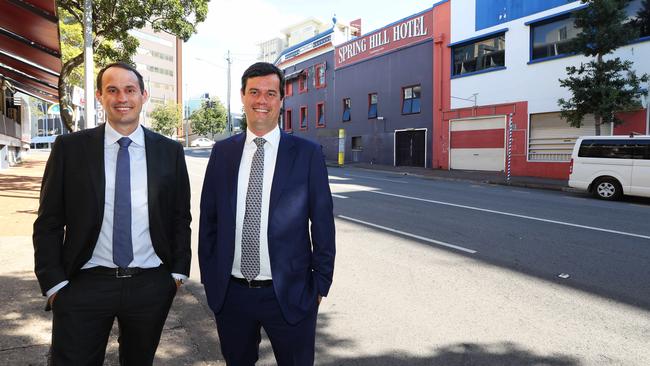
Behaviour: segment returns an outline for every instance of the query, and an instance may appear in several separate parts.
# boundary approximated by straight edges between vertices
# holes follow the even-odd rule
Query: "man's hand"
[[[177,291],[180,288],[183,283],[183,281],[179,279],[175,279],[176,287]]]
[[[58,291],[56,292],[49,297],[48,302],[49,306],[52,307],[56,296],[57,296],[58,292]]]
[[[319,306],[321,302],[322,300],[322,296],[320,295],[318,295],[317,302]]]

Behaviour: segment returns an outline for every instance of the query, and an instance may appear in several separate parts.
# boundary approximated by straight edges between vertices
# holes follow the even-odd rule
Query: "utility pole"
[[[226,60],[228,64],[227,71],[227,124],[226,128],[228,136],[231,136],[233,128],[231,118],[230,102],[231,96],[231,65],[230,50],[228,50],[227,56]]]
[[[94,73],[93,43],[92,24],[92,0],[85,0],[84,5],[84,60],[85,82],[85,112],[86,128],[91,128],[95,126],[95,108],[94,85],[93,81]]]

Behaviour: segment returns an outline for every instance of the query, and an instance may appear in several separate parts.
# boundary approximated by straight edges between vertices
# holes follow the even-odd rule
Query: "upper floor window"
[[[453,75],[461,75],[478,71],[505,66],[505,32],[497,35],[471,42],[472,43],[465,43],[452,47],[453,67]]]
[[[531,25],[531,39],[532,45],[531,56],[531,60],[536,60],[551,57],[564,55],[572,53],[572,47],[571,43],[580,31],[574,24],[574,19],[569,15],[551,20]]]
[[[306,106],[302,106],[301,108],[300,106],[300,129],[305,129],[308,127],[307,112],[307,108]]]
[[[325,127],[326,122],[325,121],[325,106],[324,102],[322,102],[317,104],[317,127]]]
[[[298,78],[299,92],[302,93],[308,91],[307,82],[307,75],[306,73],[302,73]]]
[[[347,98],[343,99],[343,108],[342,121],[346,122],[351,120],[351,100],[350,98]]]
[[[290,81],[286,81],[285,86],[285,97],[288,97],[293,95],[293,83]]]
[[[285,124],[284,122],[285,131],[291,131],[292,129],[292,111],[291,109],[287,109],[285,113]]]
[[[368,111],[368,118],[371,119],[373,118],[377,118],[378,114],[377,108],[378,98],[377,93],[371,93],[368,98],[369,102]]]
[[[316,88],[321,88],[326,86],[326,82],[325,75],[326,75],[325,70],[325,64],[320,64],[315,67],[315,84]]]
[[[421,86],[417,86],[407,87],[403,88],[403,95],[402,114],[407,114],[420,113],[421,109],[420,101],[421,93]]]

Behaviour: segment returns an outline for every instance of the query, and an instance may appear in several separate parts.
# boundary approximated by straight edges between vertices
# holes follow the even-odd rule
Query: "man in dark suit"
[[[314,361],[315,334],[318,306],[322,297],[327,295],[332,281],[335,252],[335,233],[331,193],[329,188],[327,171],[320,146],[307,140],[283,133],[277,125],[284,93],[283,72],[270,63],[256,63],[245,71],[242,78],[241,96],[248,124],[247,131],[215,144],[207,167],[202,194],[199,236],[199,263],[209,305],[215,314],[222,352],[228,365],[239,366],[254,365],[258,358],[261,326],[269,336],[278,365],[312,365]]]
[[[38,217],[34,224],[35,271],[43,293],[48,299],[46,310],[53,309],[51,360],[53,365],[102,365],[109,336],[115,317],[119,325],[119,358],[122,365],[151,365],[159,342],[164,323],[178,287],[189,274],[191,256],[190,241],[190,189],[183,149],[180,144],[139,126],[139,114],[148,96],[140,72],[126,63],[114,63],[102,69],[98,75],[96,95],[105,110],[108,123],[95,128],[59,137],[55,142],[44,173]]]

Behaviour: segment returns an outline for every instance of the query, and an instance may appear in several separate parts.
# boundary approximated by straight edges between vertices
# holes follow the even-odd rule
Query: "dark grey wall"
[[[337,160],[338,148],[338,129],[343,128],[346,134],[346,162],[357,161],[394,165],[394,140],[395,130],[414,128],[427,128],[426,146],[426,166],[431,167],[431,137],[433,122],[432,112],[433,90],[432,81],[433,55],[432,42],[429,41],[333,71],[334,51],[308,60],[284,71],[288,74],[296,70],[303,69],[327,61],[326,88],[316,89],[313,83],[313,73],[310,73],[308,93],[299,94],[297,80],[293,79],[294,87],[294,95],[285,99],[285,108],[293,109],[293,133],[313,140],[321,144],[328,160]],[[417,114],[402,115],[402,87],[420,85],[422,89],[421,96],[421,112]],[[368,119],[368,93],[378,93],[378,116],[383,116],[384,120]],[[316,104],[324,100],[326,108],[326,128],[316,128]],[[299,114],[300,106],[308,106],[309,125],[306,130],[299,130]],[[351,121],[342,122],[343,98],[350,98],[352,103]],[[361,136],[363,149],[359,151],[351,151],[351,140],[352,136]]]

